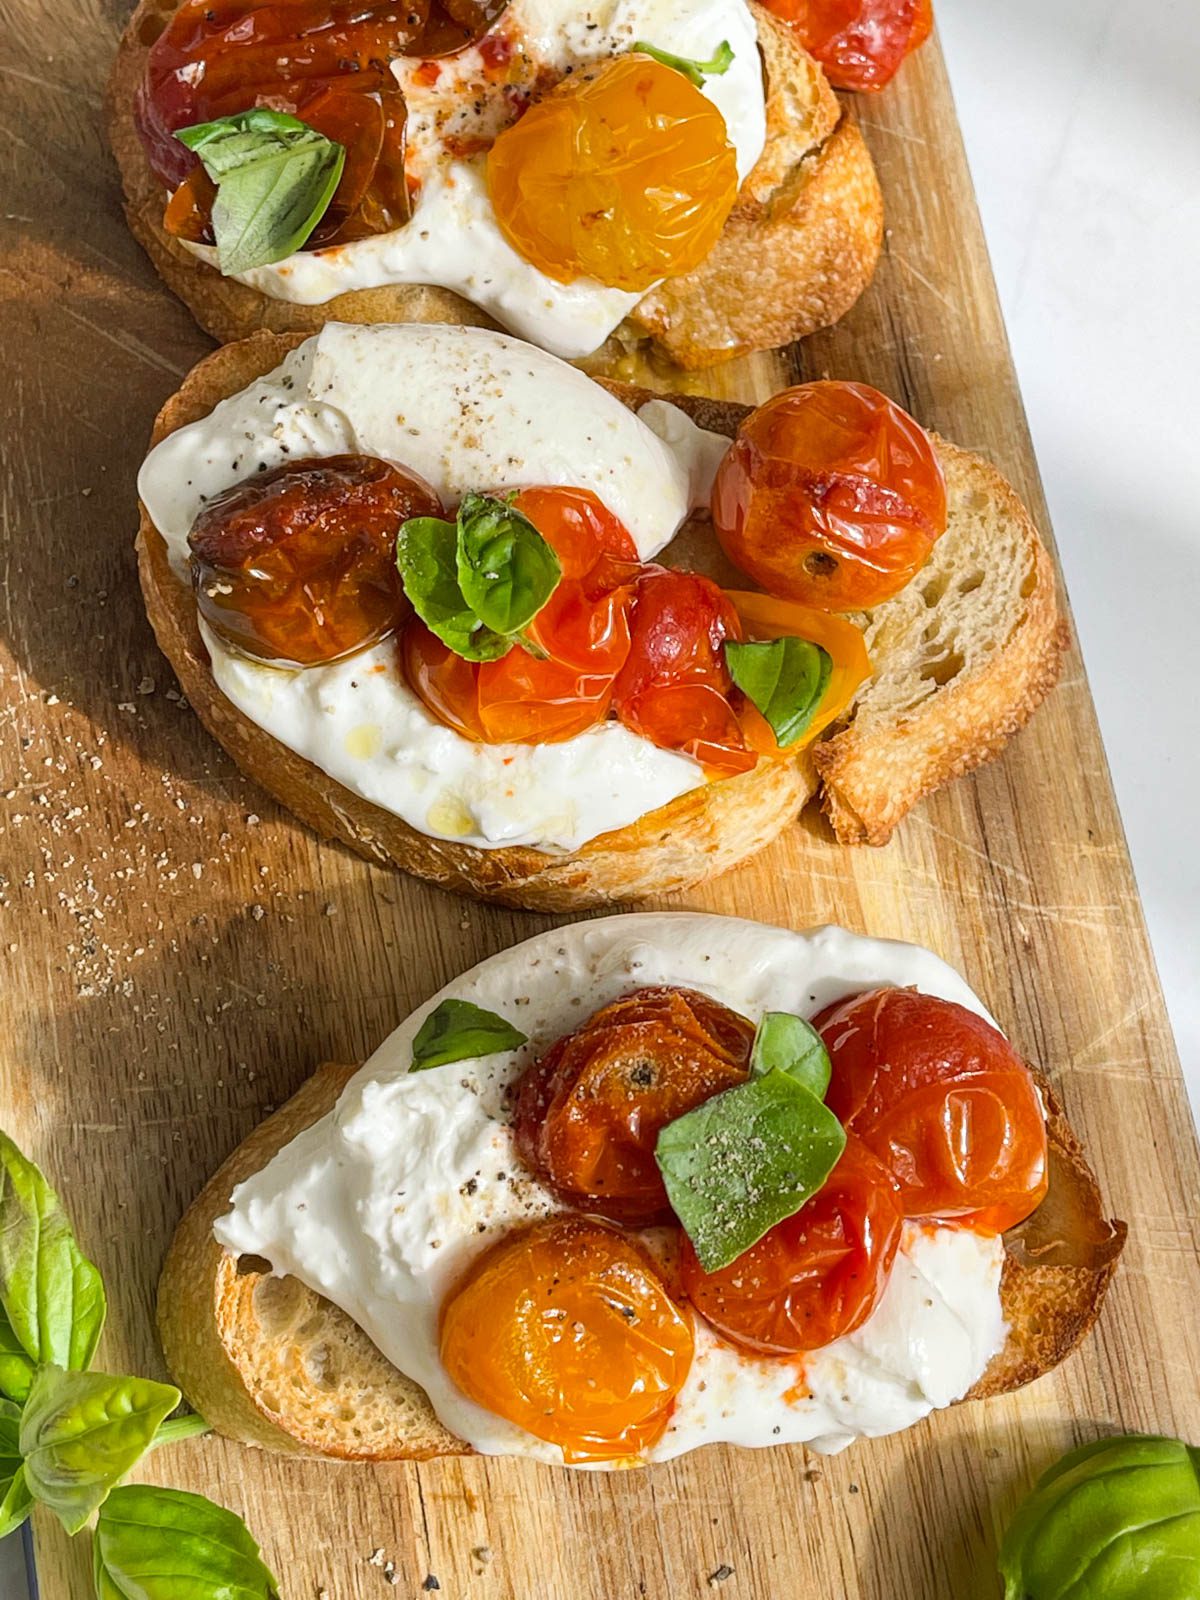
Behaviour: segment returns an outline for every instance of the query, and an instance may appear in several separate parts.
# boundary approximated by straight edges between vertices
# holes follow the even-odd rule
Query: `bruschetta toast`
[[[297,736],[295,728],[341,728],[341,714],[312,718],[313,694],[333,693],[329,680],[299,674],[285,693],[286,673],[250,674],[235,651],[217,682],[212,632],[205,639],[187,559],[187,534],[197,499],[156,512],[164,522],[175,516],[173,558],[152,505],[144,503],[138,543],[143,594],[158,638],[196,712],[243,770],[323,835],[344,841],[372,861],[389,863],[453,889],[535,909],[565,910],[676,889],[718,873],[768,843],[817,792],[840,841],[882,844],[905,813],[932,789],[996,754],[1055,682],[1064,636],[1050,558],[1017,496],[989,463],[943,440],[931,445],[945,480],[945,529],[915,576],[887,601],[850,617],[852,651],[865,644],[871,675],[821,737],[749,763],[751,769],[704,781],[711,768],[686,771],[604,725],[585,736],[607,738],[602,746],[572,742],[500,752],[511,804],[480,844],[461,837],[482,830],[481,752],[461,741],[427,758],[435,769],[460,758],[473,766],[454,780],[453,804],[398,792],[406,757],[391,757],[369,782],[345,753]],[[307,405],[286,365],[290,359],[359,375],[365,348],[388,342],[449,349],[455,371],[479,345],[515,361],[526,347],[472,330],[332,330],[306,345],[299,335],[260,334],[202,361],[161,412],[152,437],[166,495],[204,469],[219,490],[232,478],[263,476],[227,405],[251,404],[270,421],[279,403]],[[565,451],[563,417],[572,414],[585,434],[593,400],[651,417],[666,436],[685,430],[688,458],[651,455],[650,475],[705,471],[750,413],[747,407],[683,395],[665,402],[621,384],[598,385],[541,352],[531,352],[534,398],[515,424],[523,441],[541,414]],[[665,554],[666,563],[728,580],[733,569],[701,513],[688,520]],[[522,808],[542,783],[541,760],[558,762],[542,799],[541,843],[505,843],[527,819]],[[550,468],[531,442],[514,481],[540,480]],[[392,679],[394,656],[365,657],[370,687]],[[383,413],[395,395],[378,372],[365,387],[383,395]],[[661,445],[644,427],[628,446],[635,452]],[[226,461],[230,428],[249,454]],[[370,726],[394,725],[400,712],[383,707]],[[643,511],[653,492],[638,479],[633,493]],[[304,705],[284,715],[284,700],[304,688]],[[422,406],[444,380],[422,377]],[[620,430],[622,413],[603,411],[603,426]],[[666,530],[685,514],[686,485]],[[562,382],[565,398],[546,403],[551,385]],[[565,797],[573,796],[569,829],[560,816]],[[317,444],[300,444],[299,456],[325,453]],[[596,779],[611,781],[600,808]],[[381,734],[362,734],[369,756]],[[400,734],[388,749],[415,749]],[[275,397],[260,404],[259,382]]]

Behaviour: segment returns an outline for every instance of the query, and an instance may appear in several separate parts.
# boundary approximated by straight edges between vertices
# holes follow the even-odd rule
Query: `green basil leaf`
[[[527,1042],[527,1036],[499,1015],[462,1000],[446,999],[439,1004],[423,1022],[414,1039],[411,1071],[419,1071],[454,1062],[512,1050]]]
[[[70,1223],[56,1195],[35,1164],[28,1160],[5,1133],[0,1132],[0,1304],[7,1331],[0,1335],[0,1388],[21,1400],[22,1372],[8,1348],[12,1336],[32,1364],[53,1363],[74,1370],[88,1367],[104,1324],[106,1301],[99,1270],[80,1252]]]
[[[158,1426],[179,1403],[181,1393],[174,1387],[139,1378],[67,1371],[52,1365],[39,1368],[22,1414],[19,1441],[28,1487],[34,1498],[51,1508],[71,1534],[78,1531],[119,1480],[128,1472],[151,1444]]]
[[[658,62],[681,73],[697,88],[703,88],[705,77],[723,75],[736,57],[728,41],[722,41],[711,59],[703,62],[680,56],[638,40],[629,47],[631,52],[649,55]]]
[[[725,643],[725,660],[733,680],[768,721],[781,748],[789,747],[805,733],[824,697],[833,666],[830,655],[818,645],[791,635],[768,642]]]
[[[671,1206],[692,1242],[703,1269],[710,1272],[730,1264],[778,1222],[794,1214],[825,1182],[845,1147],[845,1133],[834,1114],[798,1080],[776,1067],[712,1098],[668,1124],[659,1133],[655,1152]]]
[[[11,1402],[0,1400],[0,1538],[7,1536],[25,1521],[32,1503],[32,1499],[25,1481],[19,1443],[20,1408]]]
[[[1200,1451],[1175,1439],[1156,1436],[1125,1435],[1099,1440],[1072,1451],[1050,1468],[1018,1509],[1002,1541],[998,1560],[1007,1600],[1141,1600],[1192,1593],[1195,1576],[1200,1572]]]
[[[822,1039],[810,1023],[791,1013],[767,1012],[761,1019],[753,1042],[750,1064],[751,1073],[758,1077],[774,1069],[784,1071],[801,1083],[820,1100],[824,1098],[831,1078],[831,1063]]]
[[[345,163],[345,148],[295,117],[263,108],[255,109],[179,130],[175,136],[198,156],[218,189],[211,216],[220,270],[229,276],[288,257],[304,244],[328,208],[339,183]]]
[[[261,1559],[259,1547],[239,1517],[202,1496],[183,1491],[139,1485],[115,1489],[100,1510],[93,1543],[94,1578],[98,1600],[280,1600],[278,1582]]]
[[[552,547],[527,517],[501,498],[469,493],[460,504],[457,522],[457,579],[464,599],[485,626],[502,635],[513,635],[526,628],[552,595],[561,578],[561,566]]]
[[[485,626],[463,596],[457,573],[457,526],[438,518],[411,518],[400,527],[395,553],[403,587],[419,618],[448,648],[469,661],[495,660],[507,654],[513,642]]]
[[[0,1395],[17,1402],[24,1402],[35,1370],[35,1364],[25,1352],[6,1314],[0,1307]]]

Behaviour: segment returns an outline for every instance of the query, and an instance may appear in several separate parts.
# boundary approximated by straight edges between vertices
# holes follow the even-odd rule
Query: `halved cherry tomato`
[[[651,1258],[639,1244],[603,1222],[572,1216],[557,1216],[509,1234],[475,1262],[442,1306],[438,1352],[450,1378],[471,1400],[539,1438],[560,1446],[568,1463],[635,1458],[661,1437],[693,1360],[694,1339],[688,1312],[676,1304]]]
[[[704,576],[647,565],[636,582],[630,657],[616,684],[613,703],[621,722],[660,747],[683,751],[721,775],[751,770],[758,756],[747,744],[729,697],[733,685],[723,655],[724,641],[743,637],[737,613],[719,587]]]
[[[634,1226],[667,1220],[672,1216],[654,1152],[661,1127],[719,1092],[745,1080],[755,1029],[746,1019],[699,992],[676,988],[651,988],[634,992],[595,1013],[581,1028],[559,1040],[523,1073],[516,1088],[514,1126],[519,1151],[544,1182],[567,1203]]]
[[[1031,1215],[1047,1188],[1047,1140],[1044,1113],[1031,1073],[1009,1043],[993,1026],[962,1006],[908,989],[882,987],[829,1008],[814,1020],[830,1054],[833,1073],[826,1101],[847,1129],[861,1138],[897,1178],[907,1217],[958,1219],[981,1231],[1002,1232]]]
[[[333,661],[370,645],[398,626],[409,610],[396,569],[394,554],[397,531],[406,518],[441,515],[441,505],[431,488],[413,474],[373,457],[349,455],[290,463],[248,479],[207,502],[188,535],[194,587],[201,616],[223,640],[252,657],[303,666]]]
[[[564,283],[588,276],[608,286],[643,292],[660,279],[690,271],[706,258],[720,236],[739,190],[736,157],[721,111],[681,73],[644,55],[625,53],[566,80],[497,137],[488,158],[488,187],[496,220],[512,248],[549,277]]]
[[[903,1218],[897,1183],[887,1169],[861,1141],[850,1134],[844,1152],[824,1186],[795,1215],[777,1224],[731,1264],[713,1273],[704,1272],[686,1235],[681,1248],[681,1281],[685,1293],[701,1316],[732,1343],[760,1354],[781,1354],[818,1349],[855,1330],[866,1320],[882,1295],[900,1240]]]
[[[479,712],[477,664],[466,660],[449,649],[418,618],[414,617],[405,625],[400,638],[400,660],[406,682],[436,718],[464,737],[475,742],[487,742]]]
[[[820,62],[832,84],[843,89],[870,93],[882,89],[892,78],[904,59],[926,41],[932,29],[932,0],[769,0],[769,10],[794,26],[807,50]]]
[[[783,391],[748,415],[718,469],[711,497],[715,532],[731,560],[772,595],[835,612],[870,608],[903,588],[922,566],[947,524],[945,481],[931,438],[911,417],[878,391],[858,383],[821,381]]]

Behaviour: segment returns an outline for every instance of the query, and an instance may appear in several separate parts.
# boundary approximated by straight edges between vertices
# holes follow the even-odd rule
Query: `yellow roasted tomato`
[[[662,278],[686,273],[700,264],[716,244],[735,201],[738,185],[736,158],[721,112],[682,73],[636,52],[611,59],[593,73],[569,78],[497,138],[488,158],[488,185],[498,225],[515,250],[548,276],[563,283],[587,276],[611,287],[642,292]]]

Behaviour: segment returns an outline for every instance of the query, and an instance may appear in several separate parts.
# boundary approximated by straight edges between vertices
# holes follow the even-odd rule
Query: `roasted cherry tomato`
[[[819,61],[831,83],[839,88],[864,92],[880,91],[892,78],[905,58],[923,44],[933,29],[932,0],[769,0],[769,9],[796,29],[805,48]]]
[[[548,276],[563,283],[587,276],[608,286],[641,292],[665,276],[681,275],[699,265],[716,244],[735,201],[738,185],[736,158],[721,112],[683,74],[641,54],[624,54],[564,81],[497,138],[488,157],[488,185],[497,222],[514,250]]]
[[[672,1214],[654,1154],[659,1131],[666,1124],[721,1091],[745,1080],[755,1029],[746,1019],[699,992],[674,987],[638,990],[595,1013],[580,1029],[560,1040],[525,1071],[517,1084],[514,1123],[518,1147],[526,1162],[565,1202],[633,1226],[669,1220]]]
[[[554,549],[561,565],[564,579],[580,579],[592,572],[603,555],[634,563],[639,559],[632,537],[620,521],[592,491],[569,487],[537,486],[520,490],[513,503],[534,525]]]
[[[414,475],[375,458],[349,455],[287,464],[256,476],[209,500],[188,533],[193,580],[200,614],[218,636],[249,656],[303,667],[336,660],[378,641],[402,622],[408,608],[395,566],[395,541],[401,523],[411,517],[442,515],[440,503],[428,485]]]
[[[253,0],[185,0],[151,45],[135,108],[139,132],[154,174],[168,189],[188,188],[173,197],[166,219],[168,230],[186,238],[203,238],[208,219],[195,203],[206,198],[191,177],[199,162],[173,135],[179,129],[264,105],[295,115],[347,148],[345,167],[334,200],[308,244],[314,247],[394,228],[409,216],[409,194],[404,165],[405,102],[388,63],[402,55],[434,56],[454,51],[482,35],[503,10],[504,0],[423,0],[416,5],[375,0],[292,0],[257,5]]]
[[[788,748],[793,752],[805,747],[850,708],[861,685],[871,676],[872,669],[862,631],[846,618],[751,591],[726,591],[726,599],[734,606],[747,639],[763,641],[794,635],[823,647],[832,660],[831,675],[819,707],[801,739]],[[760,716],[769,743],[754,745],[766,753],[777,747],[772,731]],[[740,717],[749,737],[753,707],[743,705]]]
[[[907,1217],[959,1219],[981,1230],[1001,1232],[1025,1219],[1041,1201],[1047,1186],[1047,1139],[1043,1109],[1031,1074],[1013,1048],[993,1026],[962,1006],[908,989],[882,987],[831,1007],[814,1020],[830,1054],[833,1074],[826,1102],[847,1128],[864,1141],[897,1178]]]
[[[888,1170],[853,1134],[826,1184],[792,1217],[776,1225],[731,1264],[713,1273],[704,1272],[686,1235],[682,1245],[681,1272],[683,1290],[701,1316],[732,1343],[757,1353],[780,1354],[819,1349],[862,1325],[881,1297],[899,1244],[903,1220],[898,1185]]]
[[[434,714],[469,738],[488,743],[551,743],[571,738],[608,717],[615,678],[626,662],[630,647],[629,611],[634,593],[625,573],[635,567],[636,550],[626,529],[591,492],[572,488],[542,487],[522,490],[514,502],[556,550],[564,577],[526,631],[529,649],[517,643],[501,660],[477,665],[461,660],[415,619],[406,627],[401,657],[408,682]]]
[[[943,473],[930,437],[910,416],[876,390],[858,383],[821,381],[782,391],[749,415],[719,467],[712,495],[713,526],[730,559],[771,594],[823,610],[846,611],[870,608],[902,589],[923,565],[946,526],[946,493]]]
[[[729,697],[733,685],[722,654],[725,639],[741,640],[742,630],[734,607],[716,584],[700,575],[646,566],[637,580],[629,659],[615,686],[614,705],[620,719],[628,728],[662,747],[684,752],[722,776],[751,770],[758,758],[748,745]]]
[[[441,1308],[440,1359],[453,1381],[471,1400],[541,1439],[560,1446],[567,1462],[620,1460],[638,1456],[661,1437],[693,1359],[693,1332],[687,1312],[676,1304],[648,1254],[638,1243],[599,1221],[559,1215],[509,1234],[475,1262]]]

